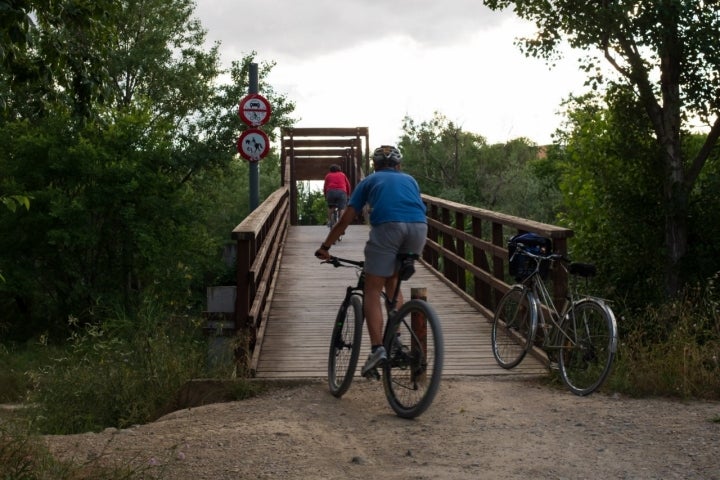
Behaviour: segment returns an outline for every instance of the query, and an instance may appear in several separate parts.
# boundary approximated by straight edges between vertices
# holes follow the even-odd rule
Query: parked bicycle
[[[400,309],[396,308],[401,282],[410,278],[414,272],[414,261],[419,257],[414,254],[402,254],[398,257],[402,265],[396,290],[391,296],[383,292],[387,316],[384,329],[383,345],[388,353],[388,359],[382,365],[382,375],[374,368],[368,376],[376,378],[382,377],[385,394],[390,405],[397,415],[404,418],[414,418],[421,414],[430,406],[438,391],[443,363],[443,337],[439,320],[433,307],[424,300],[415,298],[404,302]],[[363,312],[364,262],[333,257],[322,263],[330,263],[336,267],[353,267],[357,269],[358,281],[356,285],[347,287],[345,296],[337,314],[331,338],[328,363],[328,379],[331,393],[338,398],[348,391],[355,375],[362,341],[364,317]]]
[[[582,396],[590,394],[601,386],[610,372],[617,349],[618,336],[615,316],[607,301],[597,297],[579,293],[578,286],[580,278],[588,279],[596,274],[595,265],[572,262],[562,255],[550,252],[550,240],[530,233],[514,237],[509,243],[510,271],[519,283],[512,286],[501,299],[495,312],[491,336],[493,354],[498,364],[508,370],[518,365],[533,346],[538,325],[543,333],[542,347],[546,352],[553,368],[556,364],[563,382],[574,394]],[[567,271],[572,281],[565,304],[560,311],[556,308],[544,280],[550,268],[559,265]]]

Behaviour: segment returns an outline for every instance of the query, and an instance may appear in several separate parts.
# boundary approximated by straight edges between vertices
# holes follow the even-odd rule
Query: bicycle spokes
[[[564,325],[567,335],[561,346],[560,369],[563,380],[573,393],[580,395],[586,395],[597,389],[604,381],[608,374],[614,358],[614,325],[601,304],[593,301],[585,301],[576,305],[568,316]]]

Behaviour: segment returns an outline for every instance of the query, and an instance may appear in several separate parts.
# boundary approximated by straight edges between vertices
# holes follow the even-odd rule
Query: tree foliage
[[[563,195],[562,209],[558,217],[558,222],[572,229],[575,234],[572,240],[573,256],[597,264],[602,273],[596,281],[603,283],[610,298],[625,299],[627,303],[638,305],[650,301],[657,301],[662,290],[659,280],[662,276],[663,226],[661,209],[655,192],[662,186],[662,174],[657,168],[657,146],[648,133],[650,129],[646,118],[639,114],[637,101],[623,89],[606,99],[612,106],[606,107],[593,95],[570,99],[567,103],[567,129],[557,131],[560,146],[549,151],[548,160],[556,167],[557,181]]]
[[[0,325],[19,339],[41,331],[62,335],[70,317],[92,323],[106,307],[132,311],[145,296],[179,309],[195,304],[207,278],[224,270],[220,253],[232,229],[247,213],[247,166],[236,153],[235,142],[243,126],[237,114],[238,101],[247,93],[249,67],[254,61],[254,52],[233,63],[228,72],[220,70],[217,46],[204,47],[205,32],[193,15],[194,2],[188,0],[59,1],[27,0],[3,4],[0,10],[0,37],[10,42],[1,46],[0,79],[0,135],[7,140],[0,145],[0,195],[4,198],[32,198],[32,209],[0,210],[1,229],[14,234],[0,236],[0,268],[7,282],[0,284],[0,308],[4,312]],[[273,117],[265,130],[291,124],[294,105],[264,81],[273,64],[264,63],[259,70],[261,91],[273,103]],[[260,166],[263,196],[278,187],[278,157],[270,157]],[[230,83],[219,81],[226,73]]]
[[[691,195],[720,137],[720,78],[720,51],[717,47],[717,32],[720,28],[720,6],[715,2],[675,0],[640,2],[617,0],[594,2],[527,0],[483,0],[492,9],[513,8],[519,17],[533,21],[538,28],[536,36],[518,41],[526,54],[557,61],[560,48],[565,42],[574,48],[591,51],[581,65],[589,74],[588,83],[596,87],[604,81],[597,51],[617,75],[611,82],[632,92],[643,112],[657,147],[654,163],[662,174],[662,184],[652,195],[658,199],[664,226],[663,241],[665,252],[664,271],[666,292],[672,294],[678,291],[682,281],[682,269],[688,250]],[[685,138],[691,134],[694,120],[702,123],[705,134],[701,147],[689,152]]]
[[[403,123],[403,133],[399,144],[404,154],[403,169],[417,179],[423,193],[449,200],[543,221],[551,221],[554,214],[548,207],[554,204],[557,188],[541,183],[533,169],[540,150],[536,145],[524,138],[515,139],[503,144],[489,145],[481,135],[465,131],[437,111],[432,119],[418,122],[406,116]]]

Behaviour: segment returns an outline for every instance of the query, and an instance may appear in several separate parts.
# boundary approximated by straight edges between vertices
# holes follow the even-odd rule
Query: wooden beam
[[[288,150],[289,154],[291,151],[294,158],[308,157],[339,156],[344,156],[350,150],[346,149],[313,149],[307,148],[299,149],[295,148],[297,149]]]
[[[369,134],[369,127],[352,127],[348,128],[284,128],[282,131],[284,136],[286,133],[296,138],[304,136],[307,137],[313,137],[332,136],[336,137],[341,136],[355,137],[359,136],[363,136],[367,137]]]
[[[356,138],[350,139],[333,139],[329,138],[317,139],[304,139],[293,139],[291,144],[287,144],[283,147],[287,150],[291,148],[305,148],[320,147],[324,148],[341,147],[358,147],[360,142]]]

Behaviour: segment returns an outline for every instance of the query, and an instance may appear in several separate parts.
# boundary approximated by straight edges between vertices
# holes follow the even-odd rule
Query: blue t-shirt
[[[426,223],[426,208],[421,198],[418,184],[412,176],[393,169],[385,169],[376,171],[361,181],[353,192],[349,203],[357,212],[361,211],[365,204],[369,205],[371,209],[370,220],[371,226],[389,222]]]

